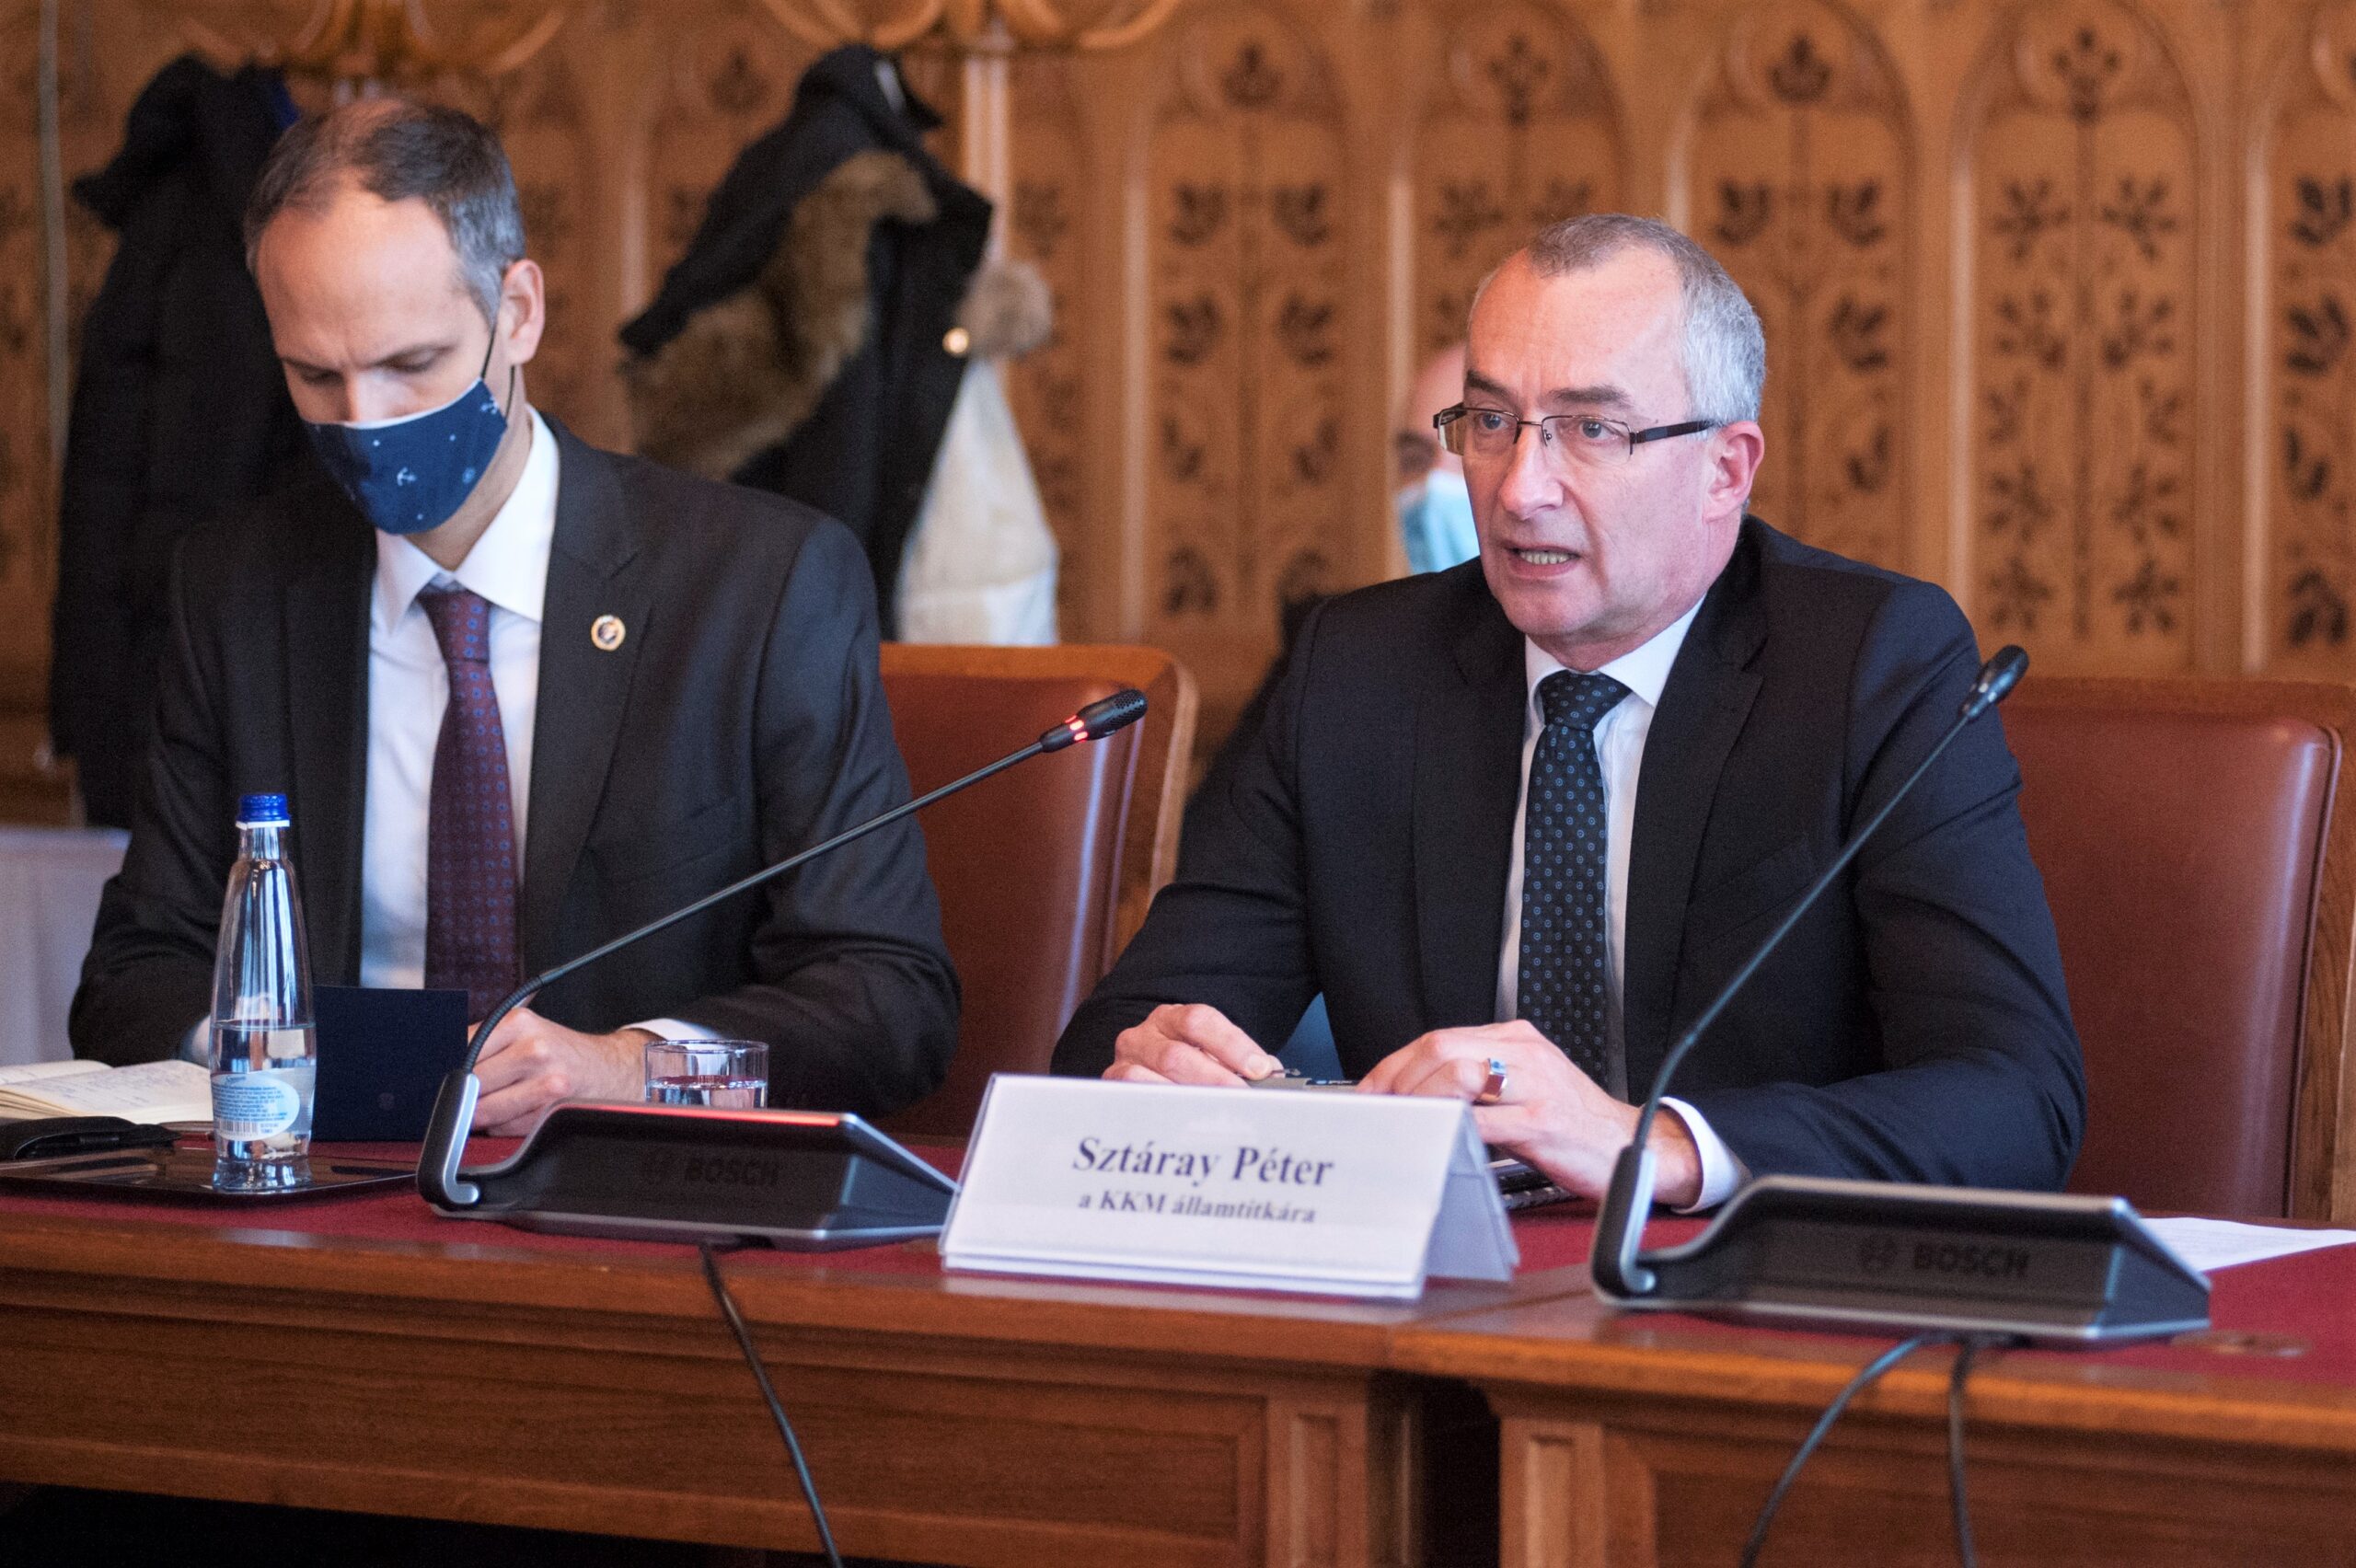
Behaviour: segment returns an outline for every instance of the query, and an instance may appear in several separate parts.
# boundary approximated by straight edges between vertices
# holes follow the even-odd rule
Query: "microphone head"
[[[1974,717],[2009,694],[2026,673],[2029,661],[2027,653],[2017,645],[2005,645],[1983,665],[1967,698],[1963,710],[1967,716]]]
[[[1126,688],[1080,709],[1074,721],[1082,727],[1081,739],[1093,740],[1104,737],[1141,719],[1147,711],[1148,702],[1143,693],[1134,688]]]
[[[1042,734],[1040,744],[1045,751],[1059,750],[1080,742],[1101,739],[1143,718],[1149,705],[1143,693],[1134,688],[1126,688],[1082,708],[1074,716]]]

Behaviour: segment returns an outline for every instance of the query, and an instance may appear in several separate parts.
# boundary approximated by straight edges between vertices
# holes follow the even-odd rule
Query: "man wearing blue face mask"
[[[525,375],[547,326],[541,271],[527,258],[513,180],[494,136],[458,111],[381,99],[353,105],[290,130],[263,170],[248,217],[248,248],[292,396],[331,478],[190,538],[179,558],[153,752],[123,871],[108,888],[71,1022],[77,1053],[121,1062],[164,1056],[201,1037],[236,800],[246,791],[290,795],[314,973],[324,983],[466,989],[474,1019],[526,976],[905,799],[908,790],[880,690],[871,572],[848,531],[796,504],[591,448],[528,405]],[[655,1035],[728,1035],[769,1043],[771,1103],[884,1113],[918,1100],[940,1080],[954,1038],[956,993],[916,830],[878,833],[796,880],[726,905],[546,992],[504,1020],[483,1055],[478,1126],[516,1132],[563,1098],[638,1099],[642,1043]]]
[[[1420,573],[1442,571],[1473,559],[1480,552],[1477,530],[1461,459],[1440,444],[1432,418],[1461,398],[1466,352],[1461,341],[1443,350],[1429,360],[1412,384],[1393,433],[1393,451],[1399,483],[1394,503],[1410,571]]]

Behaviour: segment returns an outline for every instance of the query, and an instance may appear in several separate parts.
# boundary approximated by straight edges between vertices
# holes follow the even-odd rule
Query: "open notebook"
[[[99,1062],[75,1059],[0,1068],[0,1121],[58,1116],[111,1115],[140,1124],[207,1121],[211,1118],[210,1075],[204,1067],[183,1060],[166,1060],[117,1068]]]

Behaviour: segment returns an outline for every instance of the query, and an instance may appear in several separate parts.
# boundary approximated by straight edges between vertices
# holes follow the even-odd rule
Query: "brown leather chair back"
[[[2073,1015],[2084,1044],[2089,1104],[2085,1145],[2070,1184],[2073,1192],[2123,1194],[2145,1210],[2322,1217],[2329,1206],[2350,945],[2347,836],[2335,808],[2347,722],[2356,712],[2347,690],[2292,683],[2031,678],[2003,711],[2024,777],[2021,809],[2058,929]],[[2332,1104],[2302,1103],[2327,1086]]]
[[[1008,753],[1085,705],[1132,685],[1148,695],[1147,718],[1103,741],[1028,761],[929,808],[920,817],[948,946],[962,985],[960,1043],[944,1085],[921,1103],[886,1120],[895,1132],[962,1137],[968,1130],[992,1071],[1045,1072],[1061,1028],[1135,928],[1123,918],[1130,899],[1141,909],[1174,869],[1182,775],[1192,745],[1195,694],[1184,671],[1159,651],[1124,647],[980,648],[888,644],[881,666],[900,750],[918,793],[943,785]]]

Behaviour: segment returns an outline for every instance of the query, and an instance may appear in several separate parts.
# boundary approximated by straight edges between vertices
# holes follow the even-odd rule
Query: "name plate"
[[[1280,1093],[999,1074],[990,1083],[940,1248],[947,1268],[1404,1299],[1420,1295],[1426,1276],[1509,1280],[1519,1254],[1468,1109],[1458,1100],[1338,1093]]]

